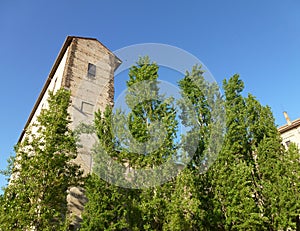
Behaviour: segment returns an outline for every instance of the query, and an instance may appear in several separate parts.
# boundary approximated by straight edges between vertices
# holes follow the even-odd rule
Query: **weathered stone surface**
[[[65,83],[64,87],[71,89],[71,96],[72,104],[69,111],[72,119],[72,129],[74,129],[81,123],[91,123],[93,120],[95,110],[96,111],[105,109],[106,105],[113,105],[114,89],[114,72],[117,60],[112,53],[107,50],[102,44],[95,40],[84,39],[80,38],[74,38],[70,46],[68,57],[63,78],[63,82]],[[91,155],[90,151],[93,144],[92,140],[91,140],[82,135],[81,140],[82,148],[79,149],[78,162],[86,173],[91,171]],[[96,74],[95,78],[88,77],[88,67],[89,63],[96,65]]]
[[[74,129],[81,123],[92,123],[94,117],[94,113],[99,110],[104,111],[106,105],[113,105],[114,91],[114,72],[116,68],[120,63],[118,59],[100,43],[96,40],[85,39],[81,38],[73,38],[69,48],[64,72],[62,82],[63,87],[70,89],[71,93],[71,104],[69,111],[72,121],[71,128]],[[96,140],[96,136],[94,136],[84,134],[80,136],[80,144],[81,146],[78,151],[78,156],[75,162],[81,166],[85,174],[88,174],[92,168],[92,157],[91,150]],[[78,228],[81,220],[81,214],[86,199],[84,195],[84,189],[77,187],[73,187],[70,191],[68,198],[69,208],[72,214],[75,218],[73,225],[74,225],[74,229]],[[89,63],[96,65],[96,76],[93,78],[88,77],[88,67]]]

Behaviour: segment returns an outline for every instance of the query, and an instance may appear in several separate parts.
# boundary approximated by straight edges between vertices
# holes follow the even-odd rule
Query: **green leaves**
[[[9,186],[6,188],[3,200],[4,206],[3,222],[0,225],[0,229],[7,230],[24,230],[33,228],[37,230],[59,230],[66,226],[67,218],[67,190],[72,186],[79,185],[81,180],[81,172],[78,167],[73,161],[77,155],[76,142],[73,134],[68,127],[70,123],[68,112],[70,92],[62,89],[55,94],[49,92],[48,109],[43,109],[36,122],[27,131],[24,141],[17,146],[16,151],[16,156],[13,173]],[[38,133],[32,133],[32,131],[38,131]]]
[[[299,178],[295,178],[289,169],[295,169],[292,171],[297,172],[299,168],[299,164],[298,160],[293,159],[298,151],[294,149],[288,150],[284,150],[279,133],[277,131],[271,111],[269,107],[263,106],[251,95],[245,98],[241,94],[244,85],[237,74],[227,81],[224,81],[226,117],[226,124],[227,130],[223,149],[219,157],[212,170],[214,173],[213,184],[213,188],[215,196],[215,204],[220,210],[223,218],[221,222],[225,229],[278,230],[295,229],[299,211],[298,187],[295,187]],[[295,153],[290,156],[289,153]]]
[[[178,83],[184,100],[178,102],[182,113],[177,112],[173,106],[174,98],[163,99],[158,86],[158,66],[147,57],[143,57],[129,70],[128,90],[125,98],[130,112],[126,114],[120,110],[113,112],[109,106],[104,112],[95,113],[94,127],[81,126],[87,132],[96,132],[99,142],[93,149],[94,172],[86,179],[84,184],[88,201],[85,208],[81,230],[276,230],[299,229],[300,200],[300,157],[298,148],[292,144],[285,151],[275,125],[271,109],[267,106],[262,106],[256,98],[250,94],[246,97],[242,96],[244,85],[238,74],[223,82],[224,95],[223,99],[216,84],[207,82],[200,67],[196,66]],[[0,230],[24,230],[34,228],[38,230],[66,230],[68,225],[66,197],[68,188],[82,183],[81,173],[73,161],[76,156],[76,138],[68,126],[70,122],[67,111],[70,93],[62,89],[54,94],[50,93],[49,110],[43,110],[36,123],[31,125],[39,134],[28,132],[23,142],[16,147],[17,156],[7,173],[12,173],[11,182],[0,199]],[[178,175],[162,185],[139,189],[130,189],[135,179],[141,180],[144,176],[136,176],[132,169],[152,169],[168,160],[176,161],[177,166],[181,166],[189,156],[193,156],[190,162]],[[192,127],[181,140],[188,142],[177,143],[178,118],[184,125]],[[127,166],[128,189],[117,186],[123,174]],[[166,173],[162,171],[158,173],[153,171],[153,177],[163,178]],[[163,132],[154,133],[163,126]],[[115,168],[115,162],[124,168]],[[195,113],[188,113],[192,108]],[[155,142],[161,138],[161,143]],[[161,126],[157,126],[157,120]]]
[[[103,113],[99,112],[95,114],[95,121],[96,133],[99,139],[99,145],[95,148],[94,163],[94,172],[103,178],[108,177],[112,177],[118,184],[118,173],[116,168],[109,168],[110,164],[108,160],[103,158],[103,152],[107,152],[113,159],[122,165],[137,169],[144,168],[150,169],[165,162],[169,158],[171,158],[175,151],[174,139],[176,135],[177,123],[175,119],[176,114],[170,103],[163,101],[163,97],[159,94],[159,90],[157,81],[158,73],[158,66],[154,63],[150,63],[149,58],[145,57],[137,61],[137,65],[132,67],[129,72],[129,79],[127,82],[128,90],[126,96],[126,102],[131,112],[125,115],[123,111],[118,111],[113,115],[112,111],[108,106]],[[161,229],[164,221],[165,211],[161,206],[164,206],[169,199],[169,190],[166,190],[166,186],[150,188],[143,190],[124,189],[108,183],[103,180],[93,176],[93,182],[87,182],[87,193],[89,200],[85,208],[82,230],[94,230],[98,229],[111,230],[119,230],[123,228],[130,230],[154,230]],[[154,136],[157,121],[163,124],[164,130],[164,134],[161,133]],[[163,141],[158,144],[156,142],[162,134]],[[99,191],[92,190],[98,185],[102,185]],[[98,218],[94,220],[90,214],[97,214]],[[104,175],[102,174],[104,169],[106,170]],[[118,128],[114,130],[113,125]]]

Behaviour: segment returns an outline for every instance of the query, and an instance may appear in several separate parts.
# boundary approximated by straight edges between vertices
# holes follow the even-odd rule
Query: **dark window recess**
[[[95,78],[96,76],[96,65],[89,63],[88,66],[88,77],[91,78]]]
[[[93,114],[94,105],[86,102],[82,102],[81,109],[82,112],[88,114]]]
[[[285,143],[288,148],[290,144],[290,141],[286,141]]]

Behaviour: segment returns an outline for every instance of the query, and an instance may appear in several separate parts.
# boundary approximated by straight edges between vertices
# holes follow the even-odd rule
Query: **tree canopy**
[[[0,223],[0,230],[65,230],[70,220],[68,219],[67,194],[70,187],[80,184],[82,173],[79,166],[74,163],[77,153],[76,139],[73,133],[69,128],[70,120],[68,112],[68,108],[70,104],[70,92],[66,90],[62,89],[55,93],[49,92],[48,108],[42,110],[35,123],[28,128],[23,141],[16,146],[16,157],[13,166],[11,179],[2,199]]]
[[[237,74],[223,81],[223,97],[216,83],[206,81],[201,66],[194,66],[178,83],[182,99],[177,101],[171,97],[167,98],[161,93],[158,76],[159,66],[147,57],[142,57],[129,71],[125,99],[129,113],[109,107],[102,111],[95,113],[94,128],[90,130],[95,132],[98,142],[93,149],[93,171],[84,181],[78,166],[74,162],[77,153],[75,136],[69,128],[70,121],[67,110],[69,103],[70,92],[60,89],[56,94],[50,93],[49,108],[42,111],[36,124],[31,125],[38,133],[27,132],[25,138],[16,148],[16,157],[5,174],[11,175],[10,183],[0,201],[0,230],[67,230],[69,222],[66,196],[70,187],[84,183],[85,193],[88,199],[82,215],[83,220],[80,230],[267,230],[300,230],[300,155],[298,147],[292,144],[286,149],[277,130],[271,108],[263,105],[251,94],[243,95],[244,83]],[[179,124],[191,127],[188,131],[179,138]],[[159,172],[154,170],[159,166],[171,162],[171,167]],[[172,176],[158,185],[154,183],[158,179],[165,179],[168,174]],[[187,113],[192,109],[193,113]]]
[[[192,129],[181,139],[197,139],[196,149],[192,149],[189,145],[173,145],[178,119],[187,124],[192,120],[185,112],[184,103],[178,102],[182,110],[182,114],[177,114],[166,121],[171,127],[168,140],[162,148],[155,152],[145,155],[127,152],[125,148],[119,146],[121,141],[113,132],[111,121],[113,117],[112,109],[107,108],[104,113],[99,112],[96,116],[96,128],[100,143],[104,144],[105,150],[121,161],[129,161],[133,166],[138,167],[147,165],[151,166],[163,162],[167,157],[166,152],[173,156],[181,147],[188,155],[193,154],[190,162],[178,175],[162,185],[143,189],[125,189],[106,182],[96,174],[91,176],[93,180],[88,183],[88,194],[89,200],[84,213],[82,230],[243,230],[282,230],[299,228],[299,191],[299,150],[293,145],[286,151],[281,143],[280,135],[277,130],[271,110],[268,106],[262,106],[256,98],[250,94],[246,97],[243,96],[244,84],[237,74],[223,82],[224,97],[222,97],[217,86],[206,81],[201,67],[195,66],[179,83],[182,95],[188,98],[196,112],[196,119],[200,129]],[[127,95],[128,105],[134,105],[128,119],[131,131],[134,137],[142,142],[148,139],[149,126],[148,122],[153,118],[163,119],[167,117],[167,107],[163,107],[159,102],[143,102],[136,107],[134,103],[134,97]],[[158,80],[158,66],[154,63],[140,61],[129,70],[128,88],[139,81],[152,80]],[[215,149],[219,151],[214,155],[208,155],[208,150]],[[156,114],[155,108],[165,108],[161,114]],[[216,141],[220,136],[224,136],[220,146]],[[102,152],[95,152],[95,157],[100,156]],[[102,221],[94,219],[94,211],[97,217]],[[220,122],[223,118],[225,127]]]

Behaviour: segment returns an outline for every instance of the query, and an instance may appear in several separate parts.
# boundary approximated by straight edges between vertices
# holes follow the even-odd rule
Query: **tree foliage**
[[[61,89],[55,94],[49,92],[48,109],[43,109],[37,118],[37,122],[27,129],[26,135],[23,140],[16,148],[16,157],[10,182],[4,193],[0,226],[0,230],[65,230],[68,222],[67,211],[67,193],[69,188],[79,184],[81,180],[81,172],[78,165],[73,162],[77,155],[76,142],[75,137],[69,127],[70,121],[68,111],[70,94],[67,90]]]
[[[299,211],[298,193],[297,188],[298,182],[298,178],[293,177],[290,170],[292,167],[294,173],[299,171],[299,161],[294,157],[299,156],[298,150],[294,149],[285,150],[281,142],[280,136],[276,128],[270,108],[262,106],[251,94],[244,98],[241,94],[244,87],[242,82],[238,75],[236,75],[224,82],[226,117],[226,134],[223,148],[212,170],[214,174],[213,182],[213,186],[216,208],[222,216],[219,222],[221,227],[227,230],[253,229],[258,230],[285,230],[289,228],[296,229]],[[291,205],[287,201],[287,197],[291,201]]]
[[[111,124],[108,116],[98,116],[96,121],[101,121],[102,127],[98,137],[101,143],[109,137],[110,142],[105,145],[107,151],[120,160],[134,160],[131,165],[140,166],[164,162],[165,151],[171,154],[178,153],[179,148],[185,151],[186,155],[193,157],[185,169],[175,178],[161,186],[138,190],[122,189],[98,179],[105,186],[105,190],[91,191],[89,206],[93,206],[99,217],[105,217],[106,224],[94,222],[93,229],[122,230],[282,230],[299,228],[299,150],[292,144],[287,151],[281,143],[281,139],[276,127],[271,110],[268,106],[262,106],[256,98],[250,94],[246,97],[242,95],[244,88],[244,83],[237,74],[223,82],[224,96],[222,100],[218,87],[205,81],[201,67],[195,66],[179,83],[182,94],[190,102],[196,113],[195,118],[191,118],[184,101],[178,102],[183,112],[172,119],[180,119],[183,124],[190,125],[194,119],[197,125],[184,136],[182,140],[192,140],[196,138],[197,144],[195,149],[183,142],[182,145],[173,145],[172,141],[175,130],[171,130],[168,142],[152,159],[147,159],[148,156],[138,156],[134,153],[126,153],[124,149],[118,147],[121,141],[113,135],[111,128],[104,131],[103,124]],[[147,114],[162,120],[166,115],[159,116],[145,103],[131,109],[130,120],[130,129],[140,141],[148,140]],[[157,66],[145,65],[138,64],[130,70],[128,85],[134,85],[135,82],[157,78]],[[88,223],[94,220],[88,208],[84,221]],[[216,147],[221,136],[225,135],[223,145]],[[128,103],[133,105],[134,97],[127,96]],[[94,200],[95,195],[101,195],[101,198]],[[105,196],[110,195],[110,200],[104,200]],[[221,115],[225,109],[226,117]],[[222,127],[222,118],[226,127]],[[162,106],[158,103],[152,105]],[[106,208],[99,206],[105,204]],[[171,120],[168,125],[173,125]],[[109,194],[105,193],[109,188]]]
[[[93,149],[93,172],[84,183],[88,200],[84,210],[81,230],[289,230],[300,230],[300,158],[299,149],[293,143],[285,150],[276,127],[270,107],[264,106],[251,94],[243,96],[244,84],[237,74],[223,82],[224,97],[222,97],[217,85],[206,81],[201,67],[196,66],[178,82],[183,100],[177,102],[182,112],[175,111],[173,98],[165,99],[160,92],[158,77],[159,66],[150,61],[148,57],[143,57],[129,71],[128,89],[125,98],[130,112],[126,114],[120,110],[113,112],[110,107],[95,114],[94,129],[99,142]],[[27,230],[33,228],[37,230],[66,230],[67,212],[66,195],[69,187],[78,184],[81,178],[79,168],[72,161],[76,156],[76,141],[73,134],[68,128],[69,121],[67,111],[69,99],[69,93],[61,89],[56,95],[50,94],[49,110],[43,110],[34,127],[39,133],[28,133],[22,143],[17,146],[11,181],[0,201],[0,230]],[[188,164],[177,176],[162,184],[140,187],[144,176],[136,176],[137,169],[152,169],[169,161],[180,166],[190,157]],[[178,137],[178,119],[183,125],[192,127],[184,136]],[[155,173],[150,180],[164,178],[170,169],[165,172]],[[128,183],[124,186],[124,175]],[[195,113],[188,113],[191,107]],[[179,137],[183,142],[177,143]],[[123,167],[115,168],[116,164]],[[3,173],[10,174],[11,170]]]
[[[120,110],[118,116],[114,121],[118,127],[118,131],[114,131],[112,127],[112,114],[111,109],[107,108],[103,114],[97,112],[95,122],[96,130],[99,140],[99,144],[94,155],[95,163],[94,172],[99,174],[103,168],[103,164],[109,166],[110,162],[103,163],[103,151],[107,152],[111,157],[120,162],[135,169],[144,168],[152,168],[165,162],[168,158],[172,158],[175,151],[175,146],[174,139],[176,136],[177,123],[175,119],[175,112],[170,103],[164,101],[160,94],[157,81],[158,73],[158,66],[154,63],[150,63],[149,58],[145,57],[137,61],[137,65],[132,67],[129,72],[129,79],[127,83],[128,90],[126,96],[126,102],[131,111],[128,115],[123,114]],[[155,186],[144,190],[132,189],[123,189],[111,184],[105,182],[101,179],[96,179],[96,181],[112,194],[111,198],[119,198],[113,202],[102,201],[101,203],[106,205],[107,211],[101,206],[96,206],[99,202],[94,200],[93,194],[89,197],[89,201],[86,207],[82,229],[85,230],[90,230],[91,220],[89,207],[96,207],[104,220],[116,220],[116,223],[107,223],[99,222],[97,226],[109,230],[114,230],[118,227],[125,227],[129,230],[157,230],[162,228],[166,209],[162,209],[161,206],[165,208],[170,195],[167,185],[159,187]],[[159,147],[156,148],[158,137],[152,137],[157,121],[161,121],[163,125],[165,133]],[[107,217],[108,213],[116,215],[112,218]],[[109,207],[116,202],[119,206]],[[116,175],[116,169],[109,169],[115,172],[111,174]],[[110,135],[114,132],[116,133],[116,137]],[[133,139],[139,141],[133,143]],[[117,182],[118,177],[114,176]],[[129,183],[136,184],[133,181]],[[106,174],[110,174],[107,170]]]

